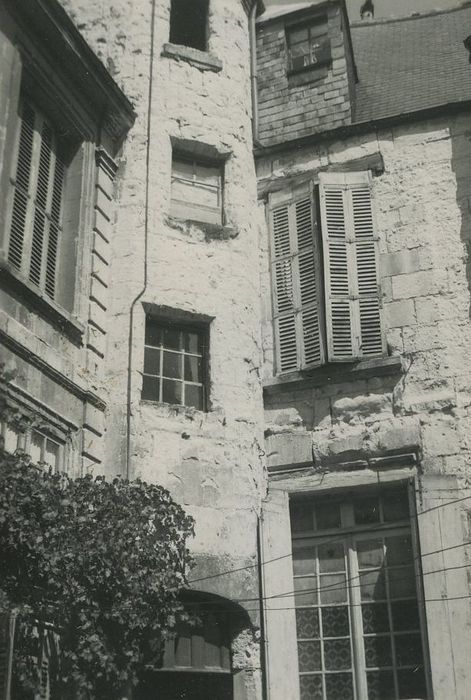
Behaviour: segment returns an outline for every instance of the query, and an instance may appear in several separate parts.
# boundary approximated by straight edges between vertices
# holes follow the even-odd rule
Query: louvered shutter
[[[385,352],[385,338],[382,330],[381,301],[378,268],[378,245],[375,227],[370,178],[367,172],[354,173],[321,173],[319,177],[323,245],[324,249],[324,270],[326,305],[327,349],[329,361],[346,361],[362,357],[379,356]]]
[[[27,277],[30,282],[46,293],[49,297],[54,298],[56,289],[56,271],[59,254],[62,197],[65,172],[64,160],[61,156],[57,138],[53,128],[36,108],[25,100],[21,104],[17,157],[12,183],[14,189],[11,219],[8,258],[10,263]]]
[[[315,233],[315,223],[313,208],[312,185],[308,183],[295,190],[271,195],[269,206],[269,223],[271,238],[271,262],[274,322],[277,363],[277,371],[281,373],[319,366],[324,358],[320,332],[319,261]]]

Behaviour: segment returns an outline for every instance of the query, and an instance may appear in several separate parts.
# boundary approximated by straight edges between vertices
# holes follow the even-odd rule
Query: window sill
[[[195,408],[195,407],[180,405],[182,404],[173,404],[159,401],[155,401],[150,399],[140,399],[140,405],[169,410],[173,412],[178,415],[182,415],[186,417],[194,418],[195,414],[207,415],[208,411]]]
[[[59,305],[48,297],[26,279],[8,263],[4,252],[0,250],[0,269],[2,273],[2,287],[15,292],[23,297],[35,311],[54,325],[76,343],[81,344],[85,330],[85,326]]]
[[[290,392],[299,388],[320,387],[330,384],[338,384],[346,382],[353,382],[357,380],[401,373],[402,367],[402,361],[399,355],[384,357],[374,358],[352,363],[332,363],[316,369],[294,372],[264,381],[264,395],[271,395],[284,392]]]
[[[223,67],[222,61],[212,54],[208,52],[203,51],[190,47],[169,43],[165,43],[162,50],[161,56],[185,61],[190,64],[203,71],[207,71],[220,72]]]
[[[205,235],[205,240],[208,242],[214,240],[229,240],[237,237],[238,233],[236,229],[232,227],[214,223],[198,221],[193,219],[183,219],[173,215],[166,216],[166,222],[168,226],[186,233],[189,233],[191,227],[195,227],[202,231]]]

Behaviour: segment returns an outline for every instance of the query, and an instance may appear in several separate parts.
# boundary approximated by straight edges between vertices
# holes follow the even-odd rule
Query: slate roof
[[[471,33],[471,4],[457,9],[394,20],[384,20],[350,25],[354,52],[359,79],[356,88],[355,122],[369,121],[462,101],[471,100],[471,66],[468,61],[469,55],[462,42]]]

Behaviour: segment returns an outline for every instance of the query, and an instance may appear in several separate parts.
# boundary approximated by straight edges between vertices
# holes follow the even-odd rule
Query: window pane
[[[218,167],[195,164],[195,180],[202,184],[211,186],[219,188],[220,184],[221,176],[221,169]]]
[[[59,444],[51,440],[47,439],[45,447],[45,453],[44,460],[46,464],[56,470],[60,469],[59,468],[59,454],[60,448]]]
[[[198,410],[204,410],[204,394],[203,387],[185,384],[185,399],[184,404],[187,406],[196,408]]]
[[[177,404],[181,405],[182,401],[182,386],[183,386],[181,382],[168,379],[162,379],[162,400],[164,403]]]
[[[295,575],[310,574],[316,574],[316,554],[314,546],[303,546],[298,548],[293,548],[293,571]]]
[[[301,700],[323,700],[322,677],[318,675],[300,676],[300,696]]]
[[[388,571],[390,594],[391,598],[396,598],[407,597],[411,598],[416,596],[415,574],[413,567],[402,567],[397,569],[392,569]]]
[[[322,607],[322,621],[323,637],[335,637],[348,636],[350,633],[348,610],[347,606],[337,606],[333,607]]]
[[[178,353],[164,351],[163,358],[163,368],[162,373],[164,377],[180,379],[182,378],[182,374],[183,356]]]
[[[372,633],[389,632],[390,627],[387,604],[378,603],[376,604],[366,604],[362,605],[363,630],[365,634]]]
[[[308,42],[308,28],[299,28],[301,29],[291,30],[289,34],[289,41],[290,45],[304,41],[304,42]]]
[[[391,606],[392,610],[393,628],[396,631],[403,631],[415,629],[419,629],[420,625],[419,612],[417,603],[415,600],[411,601],[403,601],[397,602],[393,602]]]
[[[184,377],[186,381],[198,382],[201,383],[202,381],[202,358],[193,356],[186,355],[184,360],[185,368],[185,375]]]
[[[30,455],[31,459],[34,464],[39,464],[43,459],[43,448],[45,440],[45,437],[41,434],[33,430],[31,437],[30,450]]]
[[[388,636],[368,637],[364,639],[365,655],[367,667],[373,667],[392,666],[392,656],[391,641],[389,635]]]
[[[382,566],[384,557],[382,540],[369,540],[367,541],[357,541],[357,547],[358,565],[360,569],[379,567]]]
[[[143,378],[142,399],[147,400],[160,401],[160,379],[144,375]]]
[[[404,564],[409,564],[413,559],[412,545],[410,536],[398,536],[396,537],[392,537],[386,538],[386,554],[388,566],[394,566]]]
[[[191,198],[190,202],[198,206],[206,207],[217,210],[219,207],[219,190],[213,187],[205,186],[204,183],[195,183],[190,196]]]
[[[327,700],[354,700],[353,685],[353,681],[352,674],[340,673],[330,674],[326,675],[326,696]]]
[[[290,508],[291,528],[293,532],[313,531],[313,508],[311,504],[292,503]]]
[[[346,578],[344,574],[335,574],[331,575],[324,575],[320,577],[320,587],[321,603],[326,604],[347,602],[347,597]]]
[[[401,700],[416,698],[426,698],[426,685],[423,667],[398,671],[398,677],[399,691]]]
[[[4,450],[10,453],[14,453],[18,447],[19,433],[16,429],[8,425],[5,427],[4,442]]]
[[[195,354],[203,354],[203,334],[194,332],[183,332],[183,338],[184,348],[187,352]]]
[[[298,607],[313,605],[317,604],[317,582],[316,577],[305,577],[294,579],[295,601],[295,605]]]
[[[191,665],[191,639],[190,632],[188,632],[188,636],[178,636],[176,640],[175,651],[175,663],[177,666],[190,667]]]
[[[381,570],[363,572],[360,577],[361,595],[362,600],[380,600],[386,598],[384,572]]]
[[[379,498],[375,497],[368,498],[354,499],[354,515],[356,524],[360,525],[365,524],[370,524],[380,522]]]
[[[189,160],[180,160],[173,157],[172,164],[172,175],[179,178],[185,178],[183,179],[193,180],[194,167],[194,163]]]
[[[422,646],[420,634],[414,634],[408,633],[404,635],[395,635],[396,662],[398,666],[416,666],[422,664]]]
[[[351,658],[350,639],[337,640],[324,640],[324,659],[326,670],[344,670],[351,667]]]
[[[327,573],[341,571],[345,571],[345,558],[343,544],[326,544],[318,546],[318,552],[320,572]]]
[[[160,375],[160,357],[161,351],[153,348],[146,347],[144,351],[144,373],[149,374]]]
[[[297,608],[296,613],[297,635],[298,639],[310,639],[319,637],[319,612],[317,608]]]
[[[145,340],[145,345],[158,346],[162,343],[162,331],[161,327],[154,323],[149,321],[146,323]]]
[[[298,642],[298,657],[299,669],[301,672],[306,671],[314,671],[321,670],[322,667],[321,662],[321,652],[320,641],[310,641],[306,642]]]
[[[407,494],[404,492],[397,492],[395,493],[389,494],[382,497],[383,515],[385,522],[391,522],[408,519],[409,517],[409,506]]]
[[[165,328],[163,332],[163,344],[166,349],[175,350],[182,350],[181,338],[182,334],[179,329],[171,328]]]
[[[316,525],[316,530],[323,530],[339,528],[341,524],[340,503],[330,503],[325,505],[321,504],[316,505],[315,509]]]
[[[367,673],[368,693],[368,700],[395,700],[396,696],[394,686],[394,682],[393,673],[390,671],[374,671]]]

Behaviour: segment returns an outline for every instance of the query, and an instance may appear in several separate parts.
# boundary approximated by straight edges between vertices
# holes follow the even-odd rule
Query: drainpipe
[[[254,144],[258,144],[258,124],[259,120],[258,115],[257,75],[257,64],[256,41],[256,19],[258,2],[255,0],[251,9],[249,17],[250,57],[251,98],[252,106],[252,126],[253,140]]]
[[[257,517],[257,546],[258,568],[259,591],[260,611],[259,609],[260,619],[260,650],[261,672],[262,696],[262,700],[269,700],[268,669],[267,641],[266,636],[266,613],[264,601],[264,593],[265,589],[264,580],[264,565],[263,542],[263,514]]]

